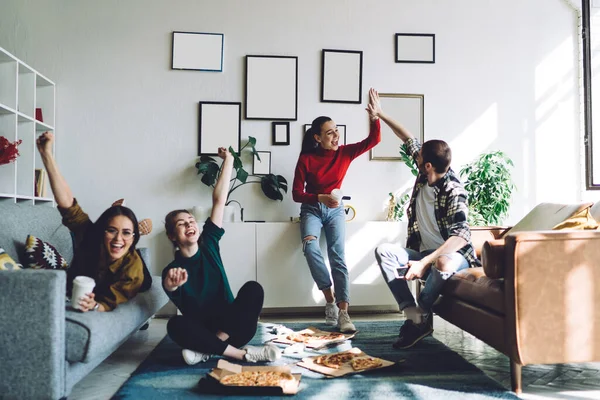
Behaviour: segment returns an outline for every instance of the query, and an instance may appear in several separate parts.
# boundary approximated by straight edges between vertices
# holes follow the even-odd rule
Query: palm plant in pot
[[[228,148],[234,159],[233,167],[236,174],[230,179],[230,186],[227,197],[226,205],[235,202],[240,206],[241,212],[241,218],[243,221],[243,209],[241,205],[238,201],[230,199],[231,194],[240,187],[249,184],[260,184],[261,189],[265,196],[272,200],[283,201],[283,193],[287,193],[288,187],[287,181],[283,176],[270,173],[266,175],[256,175],[250,174],[244,169],[241,154],[244,149],[248,149],[252,155],[260,161],[260,157],[256,149],[256,139],[250,136],[248,142],[240,149],[239,154],[235,152],[232,147]],[[207,186],[215,187],[216,182],[220,175],[222,167],[215,158],[203,154],[195,165],[198,171],[198,175],[202,175],[201,180]]]

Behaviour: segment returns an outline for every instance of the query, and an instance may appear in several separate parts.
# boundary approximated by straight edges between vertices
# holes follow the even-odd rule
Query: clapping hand
[[[381,105],[378,92],[374,89],[372,87],[369,91],[369,103],[366,109],[369,114],[370,119],[374,121],[379,118],[382,111]]]
[[[186,270],[182,268],[171,268],[168,272],[165,278],[164,283],[165,288],[169,291],[174,291],[180,286],[186,283],[188,279],[188,274]]]

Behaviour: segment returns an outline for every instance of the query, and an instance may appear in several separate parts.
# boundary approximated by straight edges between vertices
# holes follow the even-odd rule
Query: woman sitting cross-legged
[[[246,282],[240,289],[236,298],[233,297],[220,255],[219,242],[224,233],[222,226],[224,207],[233,166],[233,156],[225,148],[219,148],[218,155],[224,160],[222,170],[213,193],[213,205],[211,217],[207,219],[201,234],[195,218],[186,210],[174,210],[166,216],[165,223],[167,236],[178,250],[173,261],[162,271],[163,286],[167,294],[183,315],[170,318],[166,329],[170,337],[183,348],[182,354],[186,363],[191,365],[208,360],[211,356],[216,355],[252,362],[273,361],[281,357],[281,350],[273,344],[262,346],[245,346],[256,333],[259,315],[262,309],[264,294],[262,286],[258,282],[252,281]]]

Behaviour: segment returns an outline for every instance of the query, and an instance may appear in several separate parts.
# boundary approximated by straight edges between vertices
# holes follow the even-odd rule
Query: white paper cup
[[[331,196],[335,198],[338,203],[341,202],[343,195],[343,191],[342,193],[341,189],[335,189],[331,191]]]
[[[92,278],[85,276],[78,276],[73,280],[73,284],[71,300],[71,306],[75,309],[80,309],[79,305],[80,299],[89,293],[92,293],[95,286],[95,282]]]

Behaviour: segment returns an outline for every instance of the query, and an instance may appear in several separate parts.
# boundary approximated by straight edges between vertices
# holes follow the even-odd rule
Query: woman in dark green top
[[[224,160],[221,173],[213,193],[213,204],[211,217],[207,219],[201,234],[197,223],[192,215],[186,210],[176,210],[169,213],[165,220],[167,236],[178,249],[175,255],[175,260],[164,269],[162,275],[164,290],[183,315],[170,318],[167,327],[168,335],[183,348],[182,354],[185,361],[191,365],[208,360],[211,355],[221,355],[235,359],[253,362],[262,361],[273,361],[281,356],[281,350],[273,344],[258,347],[245,346],[252,338],[256,332],[258,318],[263,304],[264,294],[262,286],[258,282],[250,281],[243,285],[235,299],[232,293],[220,256],[219,241],[224,233],[222,226],[224,208],[233,167],[233,156],[225,148],[219,148],[218,155]]]

